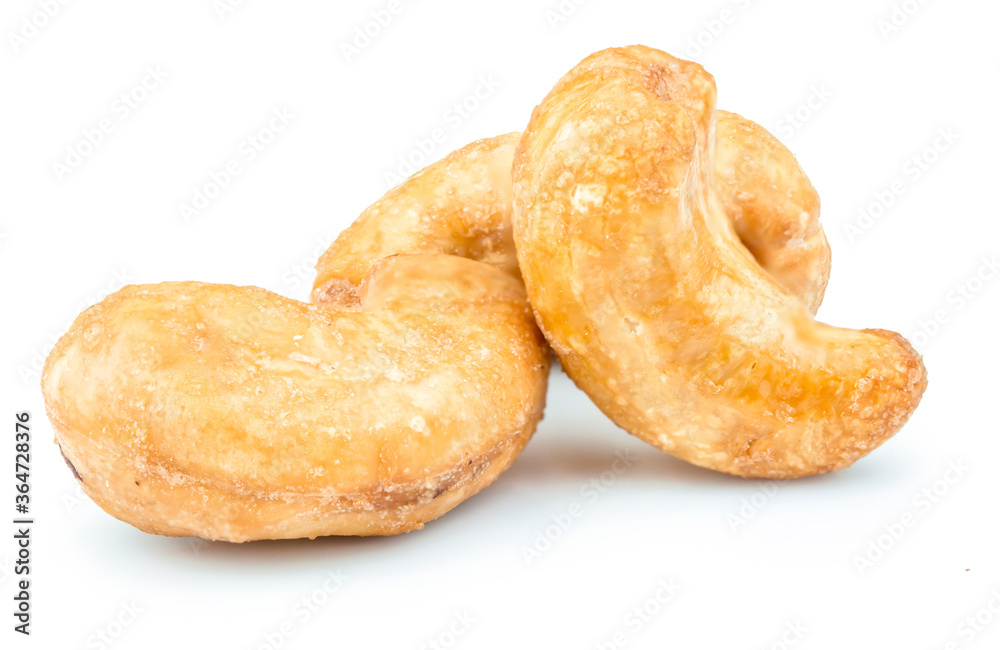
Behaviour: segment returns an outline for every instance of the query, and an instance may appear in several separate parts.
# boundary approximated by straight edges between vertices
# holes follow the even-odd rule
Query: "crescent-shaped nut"
[[[362,283],[357,310],[339,310],[290,300],[258,288],[184,282],[126,287],[82,314],[48,357],[42,387],[58,444],[89,496],[113,516],[151,533],[234,541],[338,535],[380,535],[409,531],[448,511],[496,478],[522,450],[542,415],[548,365],[547,353],[518,280],[485,264],[445,255],[415,255],[384,258]]]
[[[621,427],[665,451],[697,465],[748,477],[799,477],[848,467],[894,434],[914,411],[927,383],[921,358],[900,335],[887,331],[838,329],[813,321],[805,305],[780,286],[746,250],[727,216],[726,179],[717,179],[715,83],[702,67],[643,46],[602,51],[587,58],[561,79],[534,113],[515,155],[513,232],[521,271],[541,327],[568,374]],[[747,190],[766,201],[742,206],[744,228],[760,220],[761,205],[772,211],[782,205],[768,189],[769,178],[795,184],[796,170],[773,170],[783,158],[777,155],[744,175],[764,184]],[[812,219],[804,217],[798,235],[806,239],[812,231]]]

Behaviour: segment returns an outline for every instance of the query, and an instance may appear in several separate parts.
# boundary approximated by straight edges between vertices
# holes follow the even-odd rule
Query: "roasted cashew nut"
[[[520,279],[484,263],[444,254],[395,255],[399,251],[383,247],[359,277],[347,301],[322,306],[293,301],[258,288],[185,282],[127,287],[82,314],[49,355],[43,375],[43,393],[59,446],[90,497],[113,516],[151,533],[235,541],[339,535],[384,535],[420,528],[492,482],[518,456],[542,416],[549,365],[548,350],[535,324]]]
[[[783,156],[768,152],[758,172],[743,175],[762,184],[745,190],[764,202],[745,202],[735,228],[726,212],[734,208],[731,180],[720,176],[714,81],[700,66],[646,47],[605,50],[587,58],[561,79],[534,113],[515,156],[513,228],[520,269],[542,329],[570,377],[620,426],[664,451],[701,466],[750,477],[795,477],[837,470],[853,463],[893,435],[912,413],[927,385],[921,358],[900,335],[887,331],[838,329],[813,321],[806,306],[778,284],[739,240],[739,228],[755,229],[778,211],[793,215],[799,207],[781,202],[771,180],[795,186],[796,171],[782,166]],[[792,234],[793,247],[817,245],[811,209],[803,204],[801,227]],[[783,239],[766,235],[759,244],[766,247]]]

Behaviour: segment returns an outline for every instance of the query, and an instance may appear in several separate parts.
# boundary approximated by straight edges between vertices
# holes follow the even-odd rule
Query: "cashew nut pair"
[[[549,365],[548,348],[535,324],[531,308],[570,376],[622,427],[665,450],[700,465],[748,476],[797,476],[844,467],[898,429],[916,403],[924,381],[919,360],[896,334],[835,330],[811,321],[829,278],[829,250],[818,220],[818,196],[790,153],[757,124],[714,110],[714,85],[701,68],[644,47],[600,52],[573,69],[535,112],[526,132],[475,142],[415,175],[366,210],[321,258],[311,304],[294,301],[257,288],[185,282],[127,287],[82,314],[47,358],[42,389],[59,446],[87,493],[107,512],[147,532],[234,541],[336,535],[393,534],[419,528],[485,487],[514,461],[542,417]]]

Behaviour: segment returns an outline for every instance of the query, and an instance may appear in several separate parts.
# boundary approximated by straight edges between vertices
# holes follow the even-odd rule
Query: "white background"
[[[32,0],[6,0],[0,13],[0,275],[2,279],[2,415],[12,433],[14,411],[33,415],[33,636],[12,633],[12,538],[0,544],[4,647],[100,648],[97,632],[111,633],[114,648],[404,648],[607,648],[618,631],[629,648],[996,648],[1000,643],[1000,550],[997,395],[999,289],[982,258],[1000,253],[997,205],[998,3],[981,0],[907,2],[898,30],[886,32],[893,1],[718,0],[713,2],[591,0],[578,6],[553,2],[405,1],[386,27],[353,57],[341,48],[388,2],[248,1],[221,16],[212,0],[68,2],[24,43],[17,41],[40,8]],[[834,271],[820,319],[843,326],[892,328],[912,338],[925,355],[931,383],[920,409],[898,436],[848,471],[778,486],[722,476],[671,459],[613,427],[561,373],[554,372],[546,418],[525,453],[494,485],[421,531],[393,538],[221,544],[148,536],[106,515],[80,494],[51,441],[36,377],[42,358],[80,310],[126,282],[194,280],[257,285],[306,299],[316,255],[389,185],[386,176],[437,127],[446,133],[431,159],[472,140],[523,128],[533,107],[564,72],[593,50],[636,41],[701,61],[718,79],[720,106],[761,122],[794,150],[824,199],[823,219],[834,250]],[[243,170],[202,213],[185,223],[179,210],[232,158]],[[295,119],[251,162],[240,145],[282,107]],[[53,170],[106,117],[113,130],[67,175]],[[147,66],[160,67],[167,77],[126,115],[115,99],[142,82]],[[13,433],[3,443],[1,513],[13,517]],[[500,85],[464,118],[449,110],[475,91],[481,77]],[[624,474],[606,474],[602,493],[588,487],[624,449],[635,459]],[[340,571],[348,582],[328,599],[321,591],[328,571]],[[896,540],[881,536],[909,512],[916,522]],[[860,234],[847,232],[863,209],[877,215]],[[317,592],[323,603],[306,621],[300,601]],[[858,567],[873,541],[886,549],[872,566]],[[662,580],[680,587],[666,604],[656,601]],[[911,158],[924,154],[935,160],[917,175]],[[931,152],[942,128],[959,137]],[[949,485],[949,462],[969,468]],[[525,550],[549,547],[529,562]],[[658,610],[643,621],[631,610]],[[979,632],[965,619],[980,616]]]

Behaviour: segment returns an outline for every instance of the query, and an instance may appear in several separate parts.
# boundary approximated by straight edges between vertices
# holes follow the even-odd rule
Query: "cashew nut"
[[[359,275],[350,300],[341,305],[300,303],[257,288],[187,282],[129,286],[84,312],[48,357],[43,377],[43,393],[59,446],[90,497],[110,514],[147,532],[234,541],[338,535],[384,535],[419,528],[485,487],[511,464],[531,436],[542,415],[549,365],[548,350],[536,327],[521,282],[512,275],[477,261],[441,254],[398,255],[389,247]]]
[[[815,322],[808,312],[813,303],[796,299],[761,267],[783,243],[813,251],[825,248],[811,200],[784,200],[787,185],[807,198],[811,191],[791,157],[762,141],[756,128],[717,128],[731,119],[715,111],[715,81],[702,67],[642,46],[602,51],[587,58],[560,80],[533,115],[515,156],[513,229],[520,268],[541,327],[568,374],[615,423],[660,449],[697,465],[747,477],[794,477],[832,471],[848,466],[892,436],[914,411],[927,383],[921,359],[901,335],[881,330],[847,331]],[[733,192],[733,178],[719,172],[720,165],[739,171],[744,192]],[[780,269],[805,268],[792,255],[777,263]],[[753,166],[734,164],[732,156],[745,149]],[[796,227],[772,232],[766,225],[772,221]],[[745,243],[761,257],[756,261],[739,239],[742,230]],[[716,142],[716,131],[730,134]],[[786,282],[788,290],[806,285]],[[735,228],[726,211],[736,213]]]

